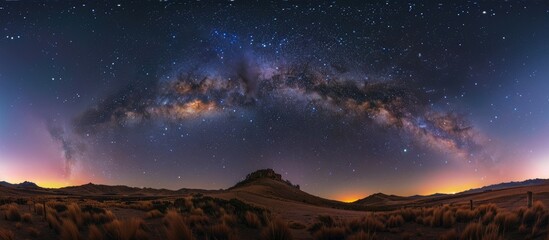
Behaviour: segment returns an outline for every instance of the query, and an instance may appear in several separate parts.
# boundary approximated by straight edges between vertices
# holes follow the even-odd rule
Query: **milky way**
[[[10,113],[0,117],[0,175],[11,181],[29,180],[59,186],[92,182],[178,189],[183,187],[216,189],[229,187],[250,172],[260,168],[273,168],[308,192],[329,198],[348,199],[379,191],[398,194],[421,194],[458,191],[495,182],[545,176],[547,150],[549,91],[546,66],[549,59],[549,9],[542,2],[469,2],[465,3],[401,2],[259,2],[252,4],[236,2],[167,2],[47,3],[3,2],[0,8],[0,110]]]

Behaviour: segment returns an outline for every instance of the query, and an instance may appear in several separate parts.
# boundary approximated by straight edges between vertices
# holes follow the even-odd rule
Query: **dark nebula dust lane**
[[[148,2],[47,3],[5,2],[0,4],[0,107],[0,176],[10,181],[32,180],[46,186],[64,186],[90,182],[176,189],[184,187],[214,189],[227,188],[257,168],[273,168],[307,191],[324,197],[347,200],[379,191],[405,195],[458,191],[498,182],[548,176],[547,151],[549,90],[547,64],[549,60],[549,7],[541,2],[477,2],[455,3],[419,2],[396,3],[326,2],[172,2]],[[38,167],[28,171],[29,164]]]

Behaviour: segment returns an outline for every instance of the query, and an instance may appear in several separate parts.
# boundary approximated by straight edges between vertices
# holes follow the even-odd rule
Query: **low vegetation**
[[[377,239],[381,235],[394,234],[407,230],[402,228],[407,225],[412,225],[413,232],[407,233],[401,233],[397,239],[407,239],[413,234],[419,237],[422,233],[418,228],[435,229],[440,229],[441,234],[437,234],[439,239],[462,239],[466,240],[485,239],[514,239],[518,238],[537,239],[541,236],[546,236],[549,240],[549,211],[543,203],[539,201],[531,208],[522,208],[514,210],[501,209],[494,204],[481,205],[471,211],[468,206],[452,206],[448,205],[418,208],[406,208],[389,212],[370,213],[360,218],[348,220],[343,219],[339,220],[329,216],[322,215],[317,217],[317,221],[309,226],[308,230],[315,239]]]
[[[44,203],[31,201],[7,202],[0,206],[0,240],[23,239],[90,239],[94,240],[113,239],[125,240],[156,239],[228,239],[247,239],[257,237],[268,240],[293,239],[295,232],[308,233],[311,239],[349,239],[353,240],[370,239],[418,239],[425,238],[474,240],[479,239],[549,239],[549,209],[539,200],[531,208],[505,209],[493,204],[480,205],[471,210],[469,205],[440,205],[429,207],[404,208],[397,210],[382,212],[365,212],[362,216],[353,218],[325,215],[316,216],[311,223],[282,219],[261,208],[250,205],[236,199],[226,200],[196,194],[181,198],[161,200],[125,201],[108,200],[104,201],[64,199],[52,199]],[[121,212],[127,212],[121,219],[117,215]]]

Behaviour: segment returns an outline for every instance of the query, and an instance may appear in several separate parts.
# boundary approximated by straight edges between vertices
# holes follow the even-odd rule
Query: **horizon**
[[[335,200],[343,202],[350,203],[357,201],[376,194],[380,194],[400,196],[404,197],[423,196],[428,196],[432,195],[441,194],[453,195],[457,194],[471,190],[479,189],[490,186],[494,185],[512,183],[523,182],[533,180],[549,180],[546,178],[529,178],[531,179],[515,180],[493,183],[487,185],[479,186],[452,192],[444,192],[440,191],[429,193],[425,193],[421,194],[419,193],[408,195],[401,195],[393,193],[385,192],[372,192],[365,195],[361,196],[354,194],[355,195],[344,196],[340,198],[332,198],[324,196],[318,196],[326,199]],[[94,182],[83,183],[75,185],[61,185],[54,187],[50,187],[40,184],[36,182],[27,180],[18,182],[12,182],[0,179],[0,182],[5,182],[9,184],[21,184],[27,182],[36,184],[39,187],[49,189],[59,189],[69,187],[76,187],[83,186],[89,184],[97,185],[114,186],[123,186],[132,188],[147,189],[163,189],[171,191],[177,191],[183,189],[193,189],[184,186],[177,188],[159,188],[143,186],[134,186],[122,184],[110,184]],[[240,178],[242,179],[227,187],[219,189],[198,189],[201,190],[226,190],[234,186],[245,178]],[[298,183],[294,183],[290,179],[286,179],[282,178],[285,182],[287,180],[294,184],[301,185]],[[302,189],[302,191],[307,192]]]
[[[242,1],[212,3],[141,2],[137,3],[0,2],[0,105],[0,160],[0,178],[10,182],[28,180],[44,186],[57,187],[93,183],[173,189],[179,188],[212,189],[226,188],[256,169],[271,168],[312,195],[347,201],[380,192],[403,196],[458,192],[498,183],[549,177],[549,80],[549,31],[549,10],[540,2],[429,3],[303,2],[258,3],[251,7]]]

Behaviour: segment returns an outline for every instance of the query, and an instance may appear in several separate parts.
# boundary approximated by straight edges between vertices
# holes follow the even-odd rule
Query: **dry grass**
[[[79,206],[75,203],[72,203],[67,206],[68,213],[70,218],[78,227],[82,227],[84,224],[84,218],[82,212],[82,211]]]
[[[466,226],[461,235],[461,239],[466,240],[481,240],[482,234],[482,224],[477,222],[471,222]]]
[[[341,227],[321,227],[314,235],[314,239],[321,240],[344,240],[346,236],[345,228]]]
[[[43,215],[44,211],[44,209],[43,204],[39,203],[38,203],[34,205],[34,210],[35,214],[39,215]]]
[[[15,239],[14,233],[11,230],[3,229],[0,228],[0,240],[11,240]]]
[[[468,209],[458,209],[455,214],[456,221],[459,222],[469,222],[474,219],[475,219],[476,214],[475,211],[472,211]]]
[[[510,231],[512,231],[518,229],[519,225],[519,219],[516,213],[505,211],[500,211],[494,218],[494,222],[499,225],[502,229],[504,233]]]
[[[211,226],[208,230],[206,234],[208,237],[208,239],[223,240],[234,240],[238,239],[234,231],[226,225],[224,224],[218,224]]]
[[[67,240],[74,240],[81,239],[79,233],[78,229],[76,225],[73,221],[69,220],[64,220],[62,223],[62,225],[60,235],[60,239]]]
[[[393,228],[395,227],[399,227],[403,225],[404,223],[405,222],[403,217],[399,214],[400,215],[391,215],[387,221],[387,227]]]
[[[60,221],[59,221],[56,213],[54,212],[48,212],[48,214],[46,216],[46,220],[48,223],[49,227],[55,231],[55,232],[60,233],[61,231],[61,225]]]
[[[91,225],[88,229],[88,240],[102,240],[104,239],[103,235],[100,230],[96,225]]]
[[[452,229],[444,233],[440,236],[439,240],[453,240],[458,239],[458,235],[455,229]]]
[[[22,221],[28,223],[32,223],[32,215],[30,213],[26,213],[21,216]]]
[[[377,239],[375,233],[368,233],[361,230],[361,231],[358,232],[352,235],[347,238],[349,240],[373,240]]]
[[[259,218],[255,213],[248,211],[247,211],[244,216],[245,216],[245,224],[249,227],[253,228],[257,228],[261,227],[261,222]]]
[[[28,227],[27,230],[28,234],[32,237],[36,238],[40,235],[40,231],[37,229],[33,227]]]
[[[448,228],[453,227],[456,221],[454,215],[454,213],[450,210],[448,210],[444,213],[443,217],[442,226]]]
[[[5,218],[6,220],[11,221],[20,221],[21,219],[21,215],[19,212],[18,206],[15,204],[9,204],[6,209]]]
[[[303,224],[298,222],[292,222],[288,224],[289,228],[294,229],[305,229],[306,227],[307,226]]]
[[[293,239],[293,237],[291,233],[289,228],[286,223],[278,219],[277,220],[273,220],[269,222],[265,228],[263,230],[261,235],[261,239],[266,240],[289,240]]]
[[[234,215],[229,214],[225,213],[221,215],[220,221],[228,226],[232,227],[236,226],[237,222],[237,217]]]
[[[163,216],[162,212],[158,211],[160,210],[155,209],[150,211],[149,211],[145,214],[145,218],[149,219],[158,218],[162,217]]]
[[[115,220],[109,223],[104,224],[105,234],[108,239],[127,240],[133,240],[148,239],[147,235],[145,231],[145,224],[142,219],[134,218],[124,220],[119,220],[115,219]]]
[[[173,211],[168,211],[163,220],[165,227],[166,238],[170,240],[190,240],[194,239],[192,232],[186,224],[182,216],[178,212],[171,210]]]
[[[385,225],[377,216],[373,214],[369,214],[368,216],[363,217],[359,219],[354,219],[350,221],[347,225],[351,232],[357,232],[361,231],[368,232],[376,232],[385,230]]]

